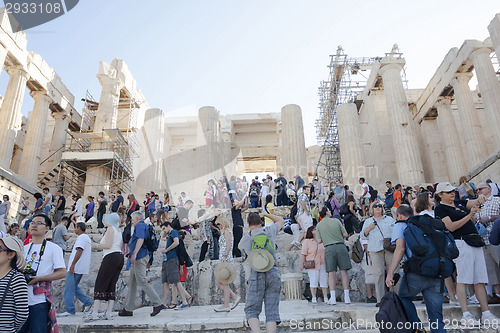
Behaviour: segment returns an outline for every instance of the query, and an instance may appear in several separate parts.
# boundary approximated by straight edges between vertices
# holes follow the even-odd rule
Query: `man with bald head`
[[[486,199],[485,203],[481,206],[481,211],[477,213],[474,217],[477,221],[480,233],[486,245],[483,248],[488,275],[489,285],[493,286],[495,294],[488,302],[490,304],[500,304],[500,270],[499,266],[500,258],[500,246],[497,246],[490,243],[489,238],[494,221],[500,217],[500,197],[496,197],[492,195],[490,186],[486,183],[482,183],[477,186],[478,195],[484,195]],[[483,228],[478,224],[482,224]]]

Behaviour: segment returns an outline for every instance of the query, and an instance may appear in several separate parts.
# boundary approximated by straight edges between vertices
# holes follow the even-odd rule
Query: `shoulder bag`
[[[313,261],[305,261],[304,266],[305,269],[314,269],[315,267],[315,260],[311,260]],[[315,253],[315,257],[316,257],[319,246],[317,242],[316,243],[317,247]]]

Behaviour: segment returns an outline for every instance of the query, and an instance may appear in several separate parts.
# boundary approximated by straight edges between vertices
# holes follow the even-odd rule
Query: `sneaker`
[[[100,315],[101,319],[106,320],[111,320],[117,315],[113,313],[104,312],[101,316]]]
[[[344,302],[346,304],[351,304],[350,296],[346,296],[348,297],[345,297]]]
[[[155,316],[159,314],[164,308],[164,305],[162,304],[158,306],[154,306],[153,309],[152,313],[150,313],[150,316]]]
[[[458,306],[461,304],[457,301],[455,302],[450,300],[449,303],[449,305],[454,306]]]
[[[83,319],[87,321],[92,321],[97,320],[104,319],[102,315],[97,314],[97,313],[90,312],[84,316]]]
[[[221,307],[217,308],[214,309],[215,312],[230,312],[230,308],[229,307],[225,307],[222,305]]]
[[[476,297],[476,295],[474,295],[469,297],[468,298],[468,304],[479,304],[479,302]]]
[[[128,311],[125,309],[121,310],[118,314],[118,316],[133,316],[133,312],[132,311]]]
[[[75,314],[72,314],[68,312],[64,312],[56,315],[58,316],[56,317],[62,317],[75,316]]]
[[[480,322],[471,314],[469,313],[463,315],[460,321],[460,325],[461,324],[468,327],[476,327],[480,326]]]
[[[230,309],[232,310],[235,309],[240,302],[241,301],[241,297],[239,295],[236,300],[234,302]]]
[[[317,303],[317,299],[316,298],[312,298],[311,303],[316,304]]]
[[[482,315],[481,322],[482,325],[489,328],[490,327],[492,328],[497,327],[500,322],[500,319],[490,312],[487,313]]]
[[[488,300],[488,304],[500,304],[500,298],[499,296],[495,294],[495,295]]]
[[[175,310],[182,310],[190,307],[189,306],[188,304],[181,304],[174,309]]]
[[[372,297],[366,299],[366,303],[377,303],[377,301],[376,297],[372,296]]]
[[[92,307],[93,303],[92,303],[89,305],[84,306],[83,312],[85,313],[89,312]]]
[[[337,304],[336,299],[337,298],[332,297],[328,300],[327,304],[331,305],[335,305]]]

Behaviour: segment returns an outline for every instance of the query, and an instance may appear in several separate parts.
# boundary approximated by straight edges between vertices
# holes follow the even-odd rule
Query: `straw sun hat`
[[[263,249],[253,249],[248,255],[247,261],[251,268],[258,272],[265,272],[271,269],[274,265],[274,258],[272,254],[268,251]]]
[[[223,284],[229,284],[233,282],[235,280],[236,276],[236,272],[234,267],[230,264],[226,262],[221,262],[215,267],[214,272],[215,279],[220,283]]]

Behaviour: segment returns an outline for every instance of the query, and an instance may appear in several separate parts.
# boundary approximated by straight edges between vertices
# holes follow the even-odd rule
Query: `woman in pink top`
[[[302,244],[301,257],[301,267],[304,268],[306,262],[314,261],[314,268],[306,269],[310,280],[310,286],[312,297],[312,303],[317,303],[316,293],[318,286],[322,288],[325,303],[327,302],[328,288],[328,274],[325,268],[325,249],[323,244],[317,242],[316,237],[316,228],[312,226],[307,229],[305,239]]]

